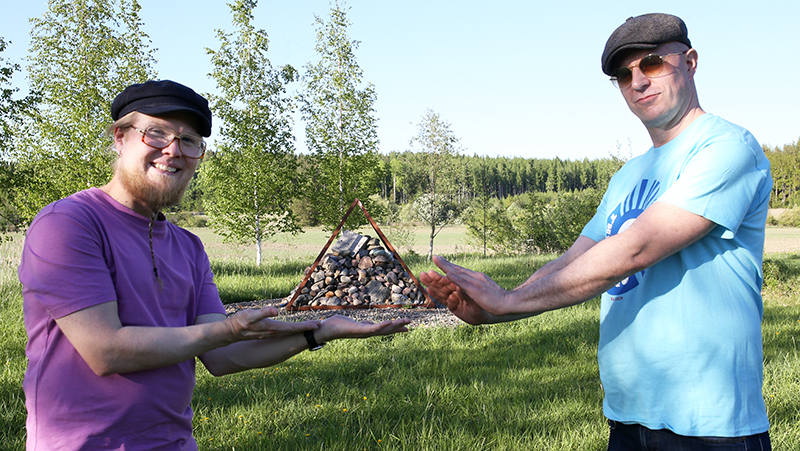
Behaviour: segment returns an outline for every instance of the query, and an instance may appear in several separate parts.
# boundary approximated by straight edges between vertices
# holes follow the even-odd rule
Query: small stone
[[[391,298],[391,300],[392,304],[397,305],[410,304],[410,301],[411,300],[399,293],[392,293]]]
[[[386,304],[391,294],[390,290],[385,287],[379,282],[373,280],[366,285],[366,290],[371,299],[373,304]]]
[[[328,298],[327,305],[332,306],[337,306],[341,305],[342,301],[339,297],[333,296],[335,297]]]

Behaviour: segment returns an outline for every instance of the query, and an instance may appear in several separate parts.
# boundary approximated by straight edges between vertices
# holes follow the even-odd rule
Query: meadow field
[[[216,378],[199,366],[193,406],[195,435],[201,450],[520,450],[604,450],[608,432],[602,414],[602,392],[596,363],[599,303],[597,298],[584,304],[513,323],[502,325],[417,328],[406,334],[355,341],[333,342],[317,353],[305,352],[275,367]],[[800,450],[800,247],[800,229],[769,228],[766,248],[763,333],[764,353],[764,394],[772,427],[773,450]],[[311,264],[330,235],[315,228],[298,237],[279,236],[264,245],[264,264],[255,267],[255,247],[225,243],[208,229],[194,229],[207,248],[224,302],[285,297],[300,280],[303,268]],[[22,239],[18,236],[13,242],[0,244],[0,450],[23,450],[25,410],[21,383],[26,364],[20,288],[16,273]],[[465,266],[485,272],[509,288],[521,283],[531,272],[555,256],[484,257],[465,242],[463,229],[450,227],[437,236],[434,252]],[[432,268],[427,259],[427,231],[415,228],[394,245],[415,273]]]

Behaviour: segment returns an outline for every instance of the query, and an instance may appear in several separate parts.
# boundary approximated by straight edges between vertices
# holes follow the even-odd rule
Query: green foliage
[[[378,139],[374,105],[377,96],[374,87],[370,82],[360,90],[363,75],[354,55],[359,42],[348,38],[347,29],[351,24],[344,9],[336,2],[332,5],[328,22],[316,16],[317,34],[316,52],[321,59],[316,63],[305,66],[304,91],[301,97],[301,111],[306,124],[306,142],[314,157],[304,169],[303,176],[309,186],[307,193],[308,199],[317,208],[316,216],[322,225],[331,230],[337,226],[354,199],[359,198],[369,211],[369,196],[377,192],[376,182],[379,171],[377,152]],[[346,227],[353,229],[366,223],[363,215],[350,215]]]
[[[524,253],[533,253],[546,254],[566,251],[578,237],[585,224],[592,218],[602,198],[602,193],[594,188],[572,193],[533,193],[521,196],[510,197],[503,202],[492,200],[486,209],[474,202],[465,213],[465,221],[470,242],[479,244],[485,241],[487,247],[497,253],[503,254]]]
[[[547,253],[566,251],[578,237],[583,228],[595,214],[603,193],[594,189],[588,189],[583,191],[571,193],[558,193],[552,201],[545,203],[537,196],[531,196],[532,201],[527,210],[530,215],[529,247],[538,252]]]
[[[20,126],[23,114],[30,114],[34,108],[37,100],[36,95],[29,95],[22,99],[15,99],[14,95],[20,90],[12,86],[13,75],[21,70],[19,64],[0,57],[0,162],[5,162],[6,158],[12,155],[13,140],[16,129]],[[5,51],[7,47],[12,42],[7,42],[0,36],[0,54]],[[6,184],[0,184],[0,188],[6,188]]]
[[[128,85],[152,78],[153,51],[147,48],[148,37],[140,30],[141,24],[138,15],[140,7],[136,0],[67,1],[63,0],[50,0],[47,11],[42,18],[32,19],[33,26],[28,70],[31,90],[41,96],[40,108],[28,116],[17,137],[18,144],[12,157],[16,163],[15,177],[19,177],[20,183],[16,188],[17,212],[26,223],[46,204],[92,186],[104,185],[111,176],[112,153],[107,151],[110,141],[102,135],[109,120],[110,105],[114,97]]]
[[[19,202],[15,202],[15,193],[18,188],[20,176],[13,161],[15,138],[22,124],[22,118],[24,114],[29,114],[34,111],[37,98],[34,94],[21,99],[15,99],[13,95],[20,90],[11,86],[14,74],[20,70],[20,65],[0,57],[0,241],[5,239],[4,232],[16,230],[22,222],[17,210]],[[7,47],[8,43],[0,36],[0,55]]]
[[[800,204],[800,171],[797,170],[800,165],[800,145],[796,142],[784,145],[785,146],[772,148],[764,146],[763,149],[770,162],[772,178],[773,178],[773,190],[770,205],[773,208],[782,208],[791,207]]]
[[[207,227],[208,221],[206,217],[187,211],[179,211],[177,212],[170,212],[166,213],[169,221],[178,226],[184,228],[196,228]]]
[[[472,199],[485,196],[501,199],[528,193],[571,192],[592,188],[604,190],[613,174],[625,163],[625,158],[611,153],[608,158],[575,160],[496,157],[457,155],[452,155],[453,178],[457,186],[454,200],[460,204],[469,203]],[[409,150],[402,152],[390,152],[382,156],[384,170],[377,180],[384,197],[402,205],[409,203],[428,189],[426,181],[427,170],[422,152]]]
[[[462,219],[466,226],[468,242],[482,248],[486,257],[486,249],[501,254],[511,254],[517,252],[522,244],[512,221],[513,216],[501,200],[491,198],[487,199],[476,198],[469,205],[462,214]],[[512,204],[513,208],[518,208],[516,204]]]
[[[442,228],[454,222],[458,215],[458,208],[454,201],[458,186],[457,173],[458,166],[454,164],[458,140],[451,128],[451,124],[442,119],[440,115],[429,108],[417,125],[418,131],[411,143],[420,150],[420,161],[424,169],[422,181],[425,191],[414,201],[415,216],[430,228],[430,241],[428,259],[432,258],[435,237]]]
[[[800,207],[795,207],[787,210],[781,214],[777,220],[777,225],[784,227],[800,227]]]
[[[211,152],[200,168],[201,187],[208,197],[204,205],[205,212],[210,216],[210,226],[228,239],[256,244],[256,263],[261,264],[261,241],[277,233],[298,230],[291,207],[293,199],[298,196],[297,185],[297,167],[294,152],[290,115],[292,108],[291,99],[286,96],[285,85],[295,80],[298,73],[289,65],[274,70],[266,56],[268,41],[266,31],[254,29],[252,11],[258,2],[239,0],[231,6],[235,32],[227,34],[218,29],[217,35],[221,42],[219,51],[208,49],[214,69],[211,74],[222,91],[222,96],[208,95],[215,113],[222,122],[220,129],[221,140],[216,151]]]

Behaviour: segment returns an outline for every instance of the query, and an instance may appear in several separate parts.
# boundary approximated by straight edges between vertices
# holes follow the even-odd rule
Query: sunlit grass
[[[602,392],[597,373],[598,300],[584,304],[515,323],[481,327],[419,328],[407,334],[366,340],[333,342],[317,353],[307,352],[274,367],[214,379],[198,364],[198,383],[193,402],[195,435],[201,450],[449,450],[603,450],[608,432],[602,418]],[[764,393],[772,426],[773,450],[794,450],[800,439],[800,257],[793,254],[768,255],[769,278],[765,269],[765,312],[763,326],[765,363]],[[0,449],[24,450],[24,397],[21,384],[26,365],[21,290],[16,274],[21,243],[18,239],[0,246]],[[225,302],[285,296],[300,280],[304,267],[311,263],[319,250],[316,240],[304,255],[267,255],[263,266],[256,267],[249,255],[242,257],[245,248],[216,242],[200,235],[213,251],[212,264]],[[453,262],[490,274],[506,287],[514,287],[554,256],[535,257],[527,256],[487,258],[462,252],[448,255]],[[422,255],[408,254],[406,260],[414,273],[434,268]]]

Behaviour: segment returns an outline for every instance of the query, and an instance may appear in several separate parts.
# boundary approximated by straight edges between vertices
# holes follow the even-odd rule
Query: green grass
[[[214,379],[200,364],[193,405],[195,434],[201,450],[474,450],[605,450],[607,431],[602,414],[602,394],[596,365],[599,301],[595,301],[515,323],[481,327],[423,328],[391,337],[333,342],[319,352],[302,354],[274,367]],[[792,451],[800,441],[800,259],[794,254],[770,254],[766,260],[763,325],[765,366],[764,394],[767,404],[774,450]],[[299,281],[303,268],[311,263],[329,236],[319,231],[307,243],[271,243],[284,249],[265,255],[263,267],[254,266],[252,247],[225,244],[206,230],[198,230],[207,246],[223,299],[228,302],[285,296]],[[26,365],[20,287],[16,275],[20,246],[20,240],[0,245],[0,338],[0,449],[23,450],[25,410],[21,383]],[[488,273],[506,287],[514,287],[553,256],[485,258],[460,253],[452,256],[453,262]],[[415,273],[433,266],[418,255],[407,254],[403,257]],[[454,229],[448,239],[456,243],[460,230]]]
[[[16,235],[14,242],[0,242],[0,439],[0,449],[17,450],[24,449],[24,427],[26,414],[21,383],[27,363],[24,351],[27,340],[23,323],[21,287],[16,273],[21,249],[21,239]]]

